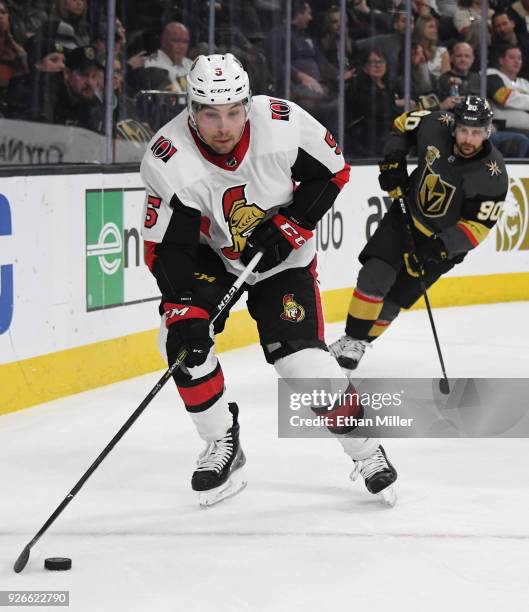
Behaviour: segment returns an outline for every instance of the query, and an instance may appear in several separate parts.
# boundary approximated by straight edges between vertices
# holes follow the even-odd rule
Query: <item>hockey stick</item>
[[[109,453],[138,418],[169,379],[174,371],[181,366],[186,357],[187,353],[184,347],[174,363],[169,367],[144,399],[80,479],[29,543],[25,547],[17,559],[13,568],[16,573],[21,572],[25,567],[29,559],[31,549],[58,517]],[[211,323],[215,322],[231,301],[233,297],[243,285],[258,263],[264,253],[260,250],[252,259],[225,295],[217,306],[217,313],[211,318]]]
[[[422,262],[418,260],[419,268],[419,280],[423,296],[425,301],[428,314],[440,363],[443,375],[439,382],[439,388],[441,392],[446,395],[450,394],[450,389],[440,345],[436,329],[424,279],[424,271]],[[412,247],[416,251],[416,246],[410,221],[411,217],[405,197],[401,195],[398,200],[404,218]]]

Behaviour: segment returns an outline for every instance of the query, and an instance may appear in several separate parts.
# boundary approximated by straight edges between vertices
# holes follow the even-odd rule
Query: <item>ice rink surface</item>
[[[229,397],[240,404],[241,440],[247,456],[248,487],[241,494],[213,508],[201,511],[188,483],[201,445],[170,381],[33,550],[25,571],[17,576],[11,569],[16,557],[152,387],[161,373],[155,373],[1,417],[0,590],[69,590],[71,611],[311,611],[346,610],[395,612],[468,611],[528,612],[529,608],[529,474],[528,441],[524,439],[387,440],[384,446],[399,472],[397,507],[385,508],[357,482],[348,481],[352,464],[336,441],[278,439],[275,370],[264,362],[258,345],[221,355]],[[529,302],[435,310],[435,317],[450,377],[527,377],[529,373]],[[367,377],[438,377],[439,367],[425,310],[404,314],[365,356],[358,373]],[[59,573],[43,570],[44,557],[65,556],[73,558],[72,571]],[[341,335],[342,323],[327,327],[328,342]]]

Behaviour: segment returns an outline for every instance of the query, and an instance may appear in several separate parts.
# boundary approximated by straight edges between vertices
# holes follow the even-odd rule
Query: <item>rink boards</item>
[[[140,234],[144,193],[138,173],[112,174],[99,173],[74,175],[18,176],[3,178],[0,193],[0,414],[164,367],[155,342],[159,319],[157,310],[158,288],[143,262],[143,247]],[[482,245],[435,286],[430,295],[434,307],[529,299],[529,168],[523,164],[509,166],[511,190],[496,225]],[[321,285],[327,321],[343,320],[359,266],[356,257],[368,238],[374,232],[389,203],[378,187],[376,166],[352,166],[350,181],[319,226],[316,234]],[[219,351],[241,346],[257,341],[257,333],[242,301],[235,307],[226,330],[218,340]]]

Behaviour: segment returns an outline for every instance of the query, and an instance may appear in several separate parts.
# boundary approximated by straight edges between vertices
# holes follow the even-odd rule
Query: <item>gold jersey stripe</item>
[[[488,228],[484,225],[476,221],[460,220],[457,225],[465,232],[474,246],[482,242],[487,236],[491,228]]]
[[[405,123],[408,113],[406,112],[397,117],[394,121],[394,127],[398,129],[400,132],[405,133],[406,131]]]
[[[504,105],[511,94],[513,90],[509,88],[504,86],[495,91],[493,98],[496,103],[503,106]]]
[[[434,232],[430,230],[423,224],[414,216],[412,215],[413,222],[415,226],[420,232],[429,237],[433,235]]]

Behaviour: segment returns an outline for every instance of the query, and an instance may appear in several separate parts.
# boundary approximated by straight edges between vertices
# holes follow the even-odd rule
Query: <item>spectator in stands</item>
[[[332,6],[324,13],[322,38],[320,40],[320,46],[328,62],[334,65],[337,70],[339,69],[339,63],[340,59],[339,54],[340,35],[341,15],[340,8],[336,6]],[[351,39],[348,34],[348,30],[346,26],[345,31],[345,82],[349,81],[354,75],[355,71],[353,67],[354,62],[353,53],[353,45]]]
[[[502,47],[506,45],[517,46],[521,49],[523,63],[520,75],[526,78],[529,74],[529,35],[525,32],[516,32],[515,28],[516,26],[515,21],[510,15],[509,10],[497,10],[492,17],[492,42],[489,51],[489,57],[494,59],[498,46]]]
[[[231,52],[240,60],[248,74],[252,85],[252,94],[259,94],[277,95],[271,84],[271,77],[263,44],[264,37],[253,0],[247,0],[243,3],[232,0],[216,1],[217,15],[215,23],[215,52],[220,54]],[[204,41],[199,43],[192,49],[193,57],[209,53],[209,44]]]
[[[508,9],[510,13],[516,24],[517,31],[525,33],[529,33],[529,0],[518,0],[510,5]]]
[[[20,44],[25,47],[28,40],[48,18],[49,0],[7,0],[8,8],[10,15],[10,19],[11,31],[14,39]]]
[[[415,40],[423,47],[427,62],[428,69],[436,84],[442,74],[451,68],[448,50],[443,45],[438,45],[438,24],[435,17],[419,17],[416,22],[414,33]]]
[[[406,25],[406,13],[401,11],[394,13],[392,18],[393,32],[391,33],[378,35],[367,39],[357,41],[356,45],[359,52],[372,48],[380,49],[383,52],[387,62],[386,76],[391,87],[397,86],[400,69],[402,65],[401,51],[403,50],[404,44]],[[412,31],[413,31],[415,18],[412,15],[411,22]]]
[[[482,0],[459,0],[460,7],[455,13],[453,18],[454,24],[460,40],[469,43],[472,47],[477,58],[479,54],[481,35],[481,26]],[[490,30],[491,24],[490,20],[494,10],[488,9],[488,24]]]
[[[134,100],[128,97],[123,88],[122,64],[119,58],[115,57],[113,63],[113,80],[112,84],[113,96],[112,104],[113,108],[112,124],[114,137],[118,139],[147,143],[155,132],[146,124],[139,121],[139,115]],[[94,65],[89,68],[89,78],[93,77],[92,86],[96,97],[100,105],[99,113],[103,118],[105,111],[104,105],[106,60],[103,65]]]
[[[56,80],[62,77],[62,72],[65,68],[63,47],[56,45],[55,40],[32,37],[27,44],[27,56],[30,69],[28,74],[15,77],[10,81],[6,96],[6,114],[9,118],[36,121],[45,121],[46,111],[44,107],[45,102],[50,100],[49,92],[55,85]]]
[[[423,17],[434,17],[437,19],[439,18],[439,14],[437,5],[436,0],[416,0],[412,3],[413,7],[413,11],[416,18]]]
[[[458,8],[458,4],[457,0],[438,0],[438,4],[439,14],[444,17],[448,17],[452,19],[456,12]]]
[[[62,72],[49,72],[41,71],[41,87],[37,90],[38,102],[18,108],[18,118],[55,124],[75,126],[84,128],[94,131],[101,131],[103,126],[103,119],[90,80],[89,71],[92,66],[97,63],[95,51],[92,47],[79,47],[65,54],[65,66]],[[10,108],[16,107],[16,100],[12,96]],[[55,41],[51,40],[51,44],[56,45]]]
[[[522,56],[520,48],[516,46],[506,46],[498,50],[496,60],[497,68],[488,68],[487,73],[487,94],[492,103],[495,119],[504,121],[507,129],[524,130],[529,134],[529,81],[518,76],[522,67]]]
[[[312,8],[306,0],[292,0],[291,61],[291,87],[290,98],[302,106],[312,114],[331,131],[336,132],[337,106],[336,96],[331,93],[335,88],[336,81],[338,77],[337,69],[326,59],[317,41],[307,33],[307,29],[312,19]],[[278,96],[284,95],[285,67],[285,26],[281,25],[272,31],[265,42],[273,79],[275,83],[274,90]]]
[[[53,38],[56,43],[60,44],[66,49],[72,49],[82,46],[86,46],[90,44],[90,29],[86,14],[87,9],[86,0],[54,0],[53,8],[49,19],[43,23],[35,35],[44,38]]]
[[[13,38],[10,29],[10,21],[7,6],[4,2],[0,2],[0,103],[2,103],[10,81],[15,76],[28,73],[28,67],[26,51]]]
[[[361,58],[361,69],[354,81],[346,102],[347,120],[346,149],[348,153],[354,156],[371,157],[381,157],[385,141],[392,125],[393,120],[402,109],[403,101],[398,99],[395,91],[388,85],[386,73],[386,57],[381,49],[371,49],[363,52]]]
[[[470,70],[474,62],[474,53],[472,48],[468,43],[462,42],[458,42],[452,48],[450,57],[451,59],[451,69],[443,73],[439,80],[437,88],[437,94],[440,101],[440,108],[446,110],[451,110],[455,107],[462,97],[471,94],[480,95],[480,74]]]
[[[371,3],[368,5],[366,0],[352,0],[347,6],[347,10],[349,26],[349,34],[353,40],[365,39],[380,34],[391,33],[393,26],[393,21],[391,17],[394,10],[379,10]]]
[[[145,67],[149,68],[153,67],[160,68],[167,70],[170,80],[174,86],[174,90],[180,93],[185,93],[186,89],[186,77],[192,64],[192,60],[186,57],[188,51],[190,38],[188,29],[182,23],[174,22],[170,22],[163,29],[161,40],[161,48],[151,57],[145,63]]]
[[[120,19],[116,19],[115,26],[115,57],[119,59],[121,63],[125,68],[123,76],[127,91],[127,94],[133,97],[142,86],[142,84],[145,80],[144,75],[146,61],[148,58],[148,54],[146,50],[136,51],[129,57],[127,57],[127,32]],[[99,62],[104,63],[106,59],[107,37],[108,33],[106,21],[100,21],[96,32],[94,36],[94,45]],[[168,72],[164,71],[169,79]]]
[[[432,98],[435,94],[435,82],[428,68],[427,60],[422,45],[412,41],[411,56],[411,107],[416,108],[429,109],[438,105],[438,97]],[[399,57],[399,75],[397,83],[397,93],[399,98],[404,97],[404,49],[401,49]]]

